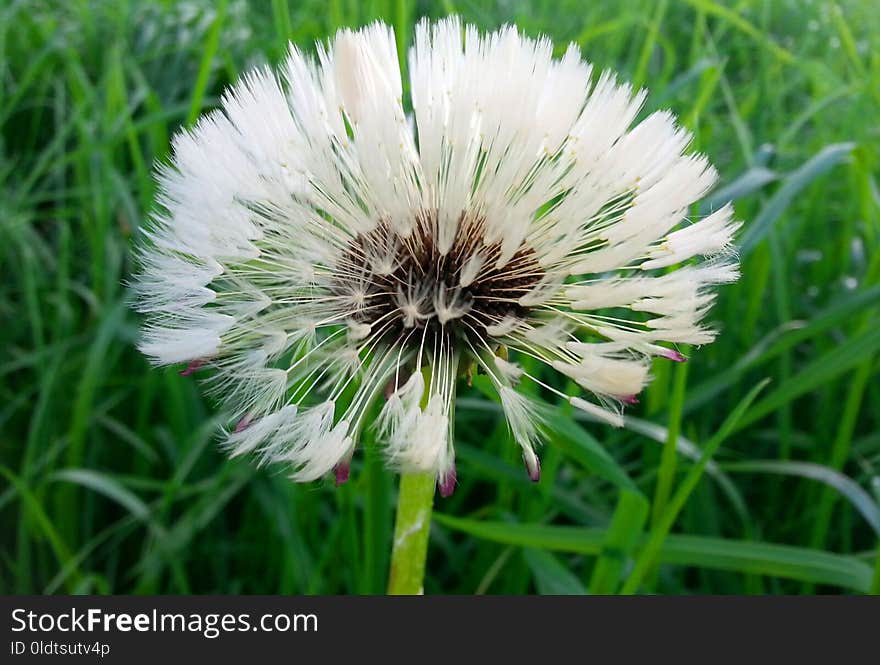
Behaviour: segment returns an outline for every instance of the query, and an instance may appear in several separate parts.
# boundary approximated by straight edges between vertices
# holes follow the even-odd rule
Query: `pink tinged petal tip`
[[[337,464],[334,468],[335,480],[335,484],[339,486],[347,482],[350,476],[350,461],[344,461]]]
[[[234,433],[239,433],[243,431],[249,427],[252,422],[252,414],[247,413],[237,422],[234,428]]]
[[[197,360],[190,361],[186,368],[178,372],[180,376],[189,376],[193,374],[199,370],[204,364],[204,360],[200,359],[195,359]]]
[[[664,355],[664,357],[675,362],[687,362],[688,358],[676,350],[668,349]]]
[[[457,479],[456,467],[453,465],[439,480],[438,486],[441,497],[446,498],[450,497],[454,492]]]
[[[639,398],[635,395],[627,395],[629,396],[624,396],[620,398],[624,403],[632,405],[639,403]]]
[[[532,458],[534,461],[532,465],[526,460],[526,468],[528,476],[531,481],[535,483],[539,482],[541,478],[541,465],[540,460],[536,456]]]

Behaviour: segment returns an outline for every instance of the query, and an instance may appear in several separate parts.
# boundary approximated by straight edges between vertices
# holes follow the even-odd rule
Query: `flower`
[[[209,389],[222,398],[235,424],[225,439],[229,453],[287,465],[294,480],[311,481],[335,470],[337,481],[344,482],[359,435],[372,425],[396,469],[435,473],[443,495],[455,484],[453,430],[456,384],[475,367],[490,379],[531,478],[538,480],[542,408],[517,387],[525,378],[601,420],[620,426],[622,404],[633,402],[648,381],[651,356],[685,360],[671,344],[705,344],[714,334],[699,323],[714,299],[712,287],[738,278],[730,242],[736,227],[729,204],[694,222],[688,211],[714,184],[717,175],[704,156],[684,153],[691,137],[667,111],[657,111],[632,126],[646,96],[606,72],[594,77],[574,45],[554,60],[550,40],[525,38],[511,25],[486,35],[454,18],[418,24],[409,63],[412,116],[407,116],[393,30],[379,22],[359,31],[341,30],[312,60],[294,47],[278,72],[266,67],[250,72],[222,96],[222,106],[173,138],[173,162],[160,167],[158,205],[139,252],[142,268],[133,286],[139,309],[147,315],[141,350],[158,364],[188,363],[183,375],[207,368]],[[516,361],[525,357],[539,360],[583,387],[583,395],[570,396],[545,383]],[[383,401],[375,423],[367,422],[377,401]]]

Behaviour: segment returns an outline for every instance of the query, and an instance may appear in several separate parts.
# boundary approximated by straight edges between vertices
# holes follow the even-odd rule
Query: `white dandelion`
[[[509,26],[485,35],[453,19],[418,24],[409,58],[411,117],[406,113],[393,31],[381,22],[359,31],[341,30],[312,60],[294,47],[279,71],[260,67],[223,94],[222,106],[174,138],[172,163],[160,168],[158,206],[141,247],[142,270],[133,287],[146,320],[141,350],[158,364],[188,363],[184,374],[207,368],[208,385],[230,411],[229,452],[287,465],[294,480],[309,482],[333,471],[342,482],[361,433],[371,426],[384,443],[389,464],[403,472],[433,472],[445,496],[455,484],[453,431],[456,384],[475,367],[491,380],[531,478],[538,480],[542,408],[517,387],[527,380],[605,422],[621,425],[620,411],[647,385],[651,356],[684,361],[674,344],[707,344],[714,334],[700,323],[714,299],[712,287],[738,278],[730,241],[737,226],[728,205],[695,222],[690,207],[712,187],[717,175],[704,156],[685,153],[690,137],[669,112],[658,111],[633,125],[645,97],[607,71],[595,76],[574,45],[556,60],[549,40],[526,38]],[[526,371],[518,359],[537,359],[575,382],[585,392],[570,397]],[[383,403],[375,423],[369,421],[375,403]]]

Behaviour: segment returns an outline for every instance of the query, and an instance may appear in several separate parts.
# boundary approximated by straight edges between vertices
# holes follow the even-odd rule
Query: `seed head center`
[[[442,252],[437,239],[436,213],[421,212],[410,234],[402,237],[388,222],[382,222],[373,230],[354,238],[336,267],[336,295],[344,299],[350,310],[351,323],[370,325],[372,334],[394,340],[422,328],[426,335],[446,335],[457,338],[488,337],[487,328],[512,317],[523,318],[528,311],[519,301],[540,281],[544,274],[532,249],[523,244],[508,261],[501,263],[501,242],[485,243],[485,218],[462,214],[458,221],[456,234],[448,251]]]

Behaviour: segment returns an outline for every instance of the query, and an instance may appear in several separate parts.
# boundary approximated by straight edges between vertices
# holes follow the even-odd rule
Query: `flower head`
[[[265,67],[247,74],[222,98],[222,107],[175,137],[173,163],[160,169],[158,208],[141,249],[142,270],[134,287],[147,320],[141,350],[159,364],[188,363],[183,374],[208,369],[208,383],[232,412],[227,450],[289,465],[294,480],[310,481],[332,472],[342,483],[361,432],[374,426],[394,468],[434,472],[445,495],[455,484],[453,429],[456,383],[475,366],[491,380],[532,479],[539,478],[540,408],[516,386],[529,379],[603,421],[620,425],[620,410],[646,386],[651,356],[685,359],[671,344],[704,344],[714,335],[699,323],[714,299],[710,288],[738,277],[729,247],[736,226],[729,205],[696,222],[689,219],[690,208],[713,184],[717,176],[704,156],[684,154],[691,136],[662,110],[633,125],[645,96],[605,72],[595,78],[573,45],[557,60],[547,39],[531,40],[509,26],[488,35],[449,19],[418,24],[409,60],[412,116],[406,114],[393,32],[380,23],[358,31],[341,30],[313,61],[294,47],[278,72]],[[584,395],[567,396],[526,371],[516,360],[535,358],[579,384]],[[366,422],[376,401],[383,402],[376,423]]]

